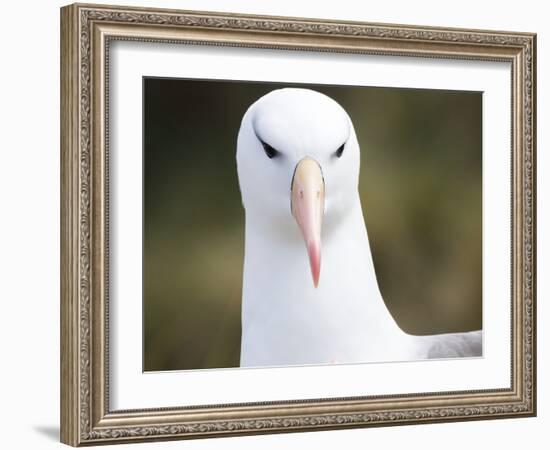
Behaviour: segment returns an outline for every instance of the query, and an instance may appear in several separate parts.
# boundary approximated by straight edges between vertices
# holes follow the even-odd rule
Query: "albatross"
[[[387,309],[378,285],[358,190],[360,150],[352,122],[345,110],[330,97],[309,89],[285,88],[272,91],[252,104],[244,114],[238,135],[236,156],[239,185],[245,212],[245,252],[243,277],[241,367],[374,362],[481,356],[482,331],[421,336],[410,335],[402,330]]]

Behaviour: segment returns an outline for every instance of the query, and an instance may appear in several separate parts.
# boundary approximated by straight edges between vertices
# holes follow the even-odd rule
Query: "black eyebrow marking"
[[[340,158],[342,156],[344,149],[346,143],[345,142],[336,150],[335,155],[336,157]]]
[[[271,159],[275,157],[280,154],[280,152],[267,143],[259,139],[263,147],[264,151],[268,157],[269,158]]]

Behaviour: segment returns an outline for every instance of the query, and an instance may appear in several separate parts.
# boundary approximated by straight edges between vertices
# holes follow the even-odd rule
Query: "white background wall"
[[[59,11],[60,1],[27,1],[2,4],[0,91],[0,305],[0,382],[1,448],[58,449],[59,385]],[[139,448],[231,449],[335,447],[350,448],[400,448],[451,449],[480,448],[487,445],[496,448],[546,448],[550,428],[548,377],[548,349],[550,310],[548,306],[548,233],[550,211],[548,196],[550,189],[548,142],[545,126],[550,118],[548,93],[550,34],[547,30],[550,16],[545,9],[546,2],[473,1],[449,2],[405,1],[370,2],[346,0],[308,2],[295,0],[216,0],[144,1],[134,0],[132,5],[370,21],[379,22],[538,32],[538,169],[539,177],[538,194],[538,270],[539,416],[535,418],[293,434],[149,444]]]

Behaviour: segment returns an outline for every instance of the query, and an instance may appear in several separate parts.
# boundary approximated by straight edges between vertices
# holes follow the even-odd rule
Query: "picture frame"
[[[79,4],[61,7],[61,441],[72,446],[286,432],[532,416],[536,415],[536,34],[528,33],[440,28],[236,14]],[[194,402],[151,407],[114,409],[111,367],[116,365],[109,325],[114,316],[109,294],[114,275],[109,262],[113,256],[110,235],[110,190],[116,173],[110,165],[110,142],[111,128],[109,102],[112,95],[109,72],[113,57],[111,46],[116,42],[154,43],[160,45],[202,45],[220,49],[254,49],[267,52],[290,52],[298,59],[304,53],[409,58],[420,65],[435,61],[459,61],[467,67],[476,62],[506,63],[509,67],[509,148],[501,149],[502,159],[511,162],[508,181],[509,207],[509,296],[507,300],[509,337],[506,372],[510,385],[448,390],[438,388],[388,394],[329,395],[277,400],[259,395],[253,400],[198,404]],[[249,382],[260,376],[252,370]],[[194,380],[207,375],[197,371]]]

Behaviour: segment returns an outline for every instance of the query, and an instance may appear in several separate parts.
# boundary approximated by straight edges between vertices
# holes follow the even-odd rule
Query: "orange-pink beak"
[[[319,164],[313,159],[308,156],[299,161],[295,169],[291,190],[291,211],[300,229],[305,242],[308,254],[313,281],[314,286],[317,287],[319,282],[321,262],[321,230],[324,211],[325,187],[322,172]]]

